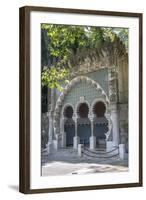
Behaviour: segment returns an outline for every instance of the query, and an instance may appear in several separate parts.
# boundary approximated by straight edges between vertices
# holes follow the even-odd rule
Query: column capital
[[[89,118],[92,123],[94,119],[94,117],[93,113],[92,115],[89,115]]]
[[[72,119],[76,122],[78,118],[78,116],[73,116]]]

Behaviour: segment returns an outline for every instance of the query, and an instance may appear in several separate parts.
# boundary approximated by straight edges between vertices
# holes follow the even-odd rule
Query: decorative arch
[[[87,104],[89,111],[88,116],[90,113],[90,105],[88,101],[86,100],[82,100],[84,101],[79,101],[76,103],[75,110],[75,115],[78,116],[79,116],[79,109],[80,105],[84,103]]]
[[[96,103],[101,102],[105,105],[106,111],[105,112],[105,116],[108,112],[108,101],[107,103],[104,99],[100,98],[97,98],[96,100],[95,98],[91,104],[91,114],[94,115],[94,114],[93,110]]]
[[[106,138],[106,142],[107,141],[112,133],[112,128],[113,124],[112,126],[111,116],[110,112],[108,110],[109,103],[108,103],[105,101],[103,100],[105,99],[99,98],[95,99],[94,100],[91,104],[91,111],[92,115],[94,115],[93,110],[96,103],[101,102],[105,105],[106,111],[105,112],[105,116],[108,121],[108,127],[109,129],[107,133],[105,133]]]
[[[70,81],[70,83],[65,86],[64,90],[60,95],[56,103],[55,109],[54,112],[54,130],[55,134],[59,134],[59,126],[60,116],[62,108],[63,103],[65,98],[69,92],[74,86],[80,82],[81,82],[85,81],[86,83],[91,85],[92,87],[97,89],[97,90],[101,91],[102,98],[104,99],[107,104],[109,103],[109,99],[102,87],[95,81],[92,79],[88,77],[84,76],[79,76],[77,77],[76,77]]]
[[[70,106],[71,108],[72,106],[73,112],[73,116],[75,112],[74,105],[70,103],[67,103],[62,107],[61,116],[64,117],[64,112],[66,108]]]

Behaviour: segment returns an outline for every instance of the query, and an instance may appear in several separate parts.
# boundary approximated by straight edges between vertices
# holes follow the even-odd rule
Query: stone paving
[[[61,149],[58,151],[54,151],[50,154],[48,156],[47,151],[43,151],[42,154],[42,176],[69,175],[79,174],[79,175],[95,173],[119,172],[123,172],[128,171],[128,157],[124,160],[120,160],[118,156],[108,159],[106,159],[90,158],[86,156],[80,157],[77,155],[77,151],[71,148],[66,148],[68,149]]]

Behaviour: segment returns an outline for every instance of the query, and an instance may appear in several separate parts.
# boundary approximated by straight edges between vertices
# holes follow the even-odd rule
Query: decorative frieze
[[[110,102],[115,103],[118,101],[118,93],[117,88],[118,90],[117,85],[117,76],[116,67],[114,66],[108,69],[108,79],[109,93],[109,98]]]

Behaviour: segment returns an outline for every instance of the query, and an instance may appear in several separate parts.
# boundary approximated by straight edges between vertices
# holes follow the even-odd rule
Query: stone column
[[[61,135],[62,133],[62,147],[64,147],[65,149],[66,145],[66,132],[62,132]]]
[[[47,147],[48,151],[49,154],[53,148],[53,137],[54,131],[53,120],[53,116],[55,104],[55,90],[53,89],[51,89],[51,95],[48,97],[51,98],[50,107],[47,109],[50,109],[48,116],[49,120],[49,125],[48,134],[48,138],[49,138]],[[49,91],[50,93],[50,90]]]
[[[118,77],[117,68],[118,67],[114,66],[110,68],[109,68],[108,72],[109,86],[109,95],[110,105],[111,115],[112,125],[113,141],[113,145],[115,146],[119,145],[119,116],[117,103],[118,101]]]
[[[77,127],[78,129],[77,125],[78,127],[77,121],[77,117],[74,118],[75,124],[75,137],[73,139],[73,146],[76,150],[78,147],[78,146],[80,139],[77,134]]]
[[[49,121],[48,137],[49,138],[47,146],[47,152],[50,153],[52,148],[53,148],[53,113],[51,110],[48,115]]]
[[[49,143],[52,143],[53,137],[53,113],[51,110],[49,113],[49,134],[48,132],[49,136]]]
[[[118,146],[119,144],[119,114],[116,102],[115,104],[112,104],[110,105],[111,109],[111,118],[113,126],[112,125],[113,139],[113,144],[114,146]]]
[[[56,138],[57,139],[53,140],[53,146],[55,150],[59,150],[58,149],[60,146],[60,141],[59,143],[60,139],[60,135],[58,134],[56,134]]]
[[[60,122],[60,132],[64,132],[64,126],[65,118],[63,117],[61,117]]]
[[[93,117],[90,117],[91,127],[91,135],[93,138],[94,135],[94,131],[93,133],[94,129],[94,121]]]
[[[106,140],[106,151],[109,151],[113,149],[113,139],[112,130],[112,126],[111,115],[108,113],[106,113],[105,116],[108,121],[108,130],[106,134],[105,132]]]
[[[90,117],[91,125],[91,131],[90,144],[90,149],[95,149],[96,147],[96,137],[94,135],[94,118],[92,117]]]
[[[65,118],[61,118],[60,121],[60,131],[62,138],[62,142],[61,146],[64,147],[66,147],[66,132],[64,131],[64,127],[66,119]]]

